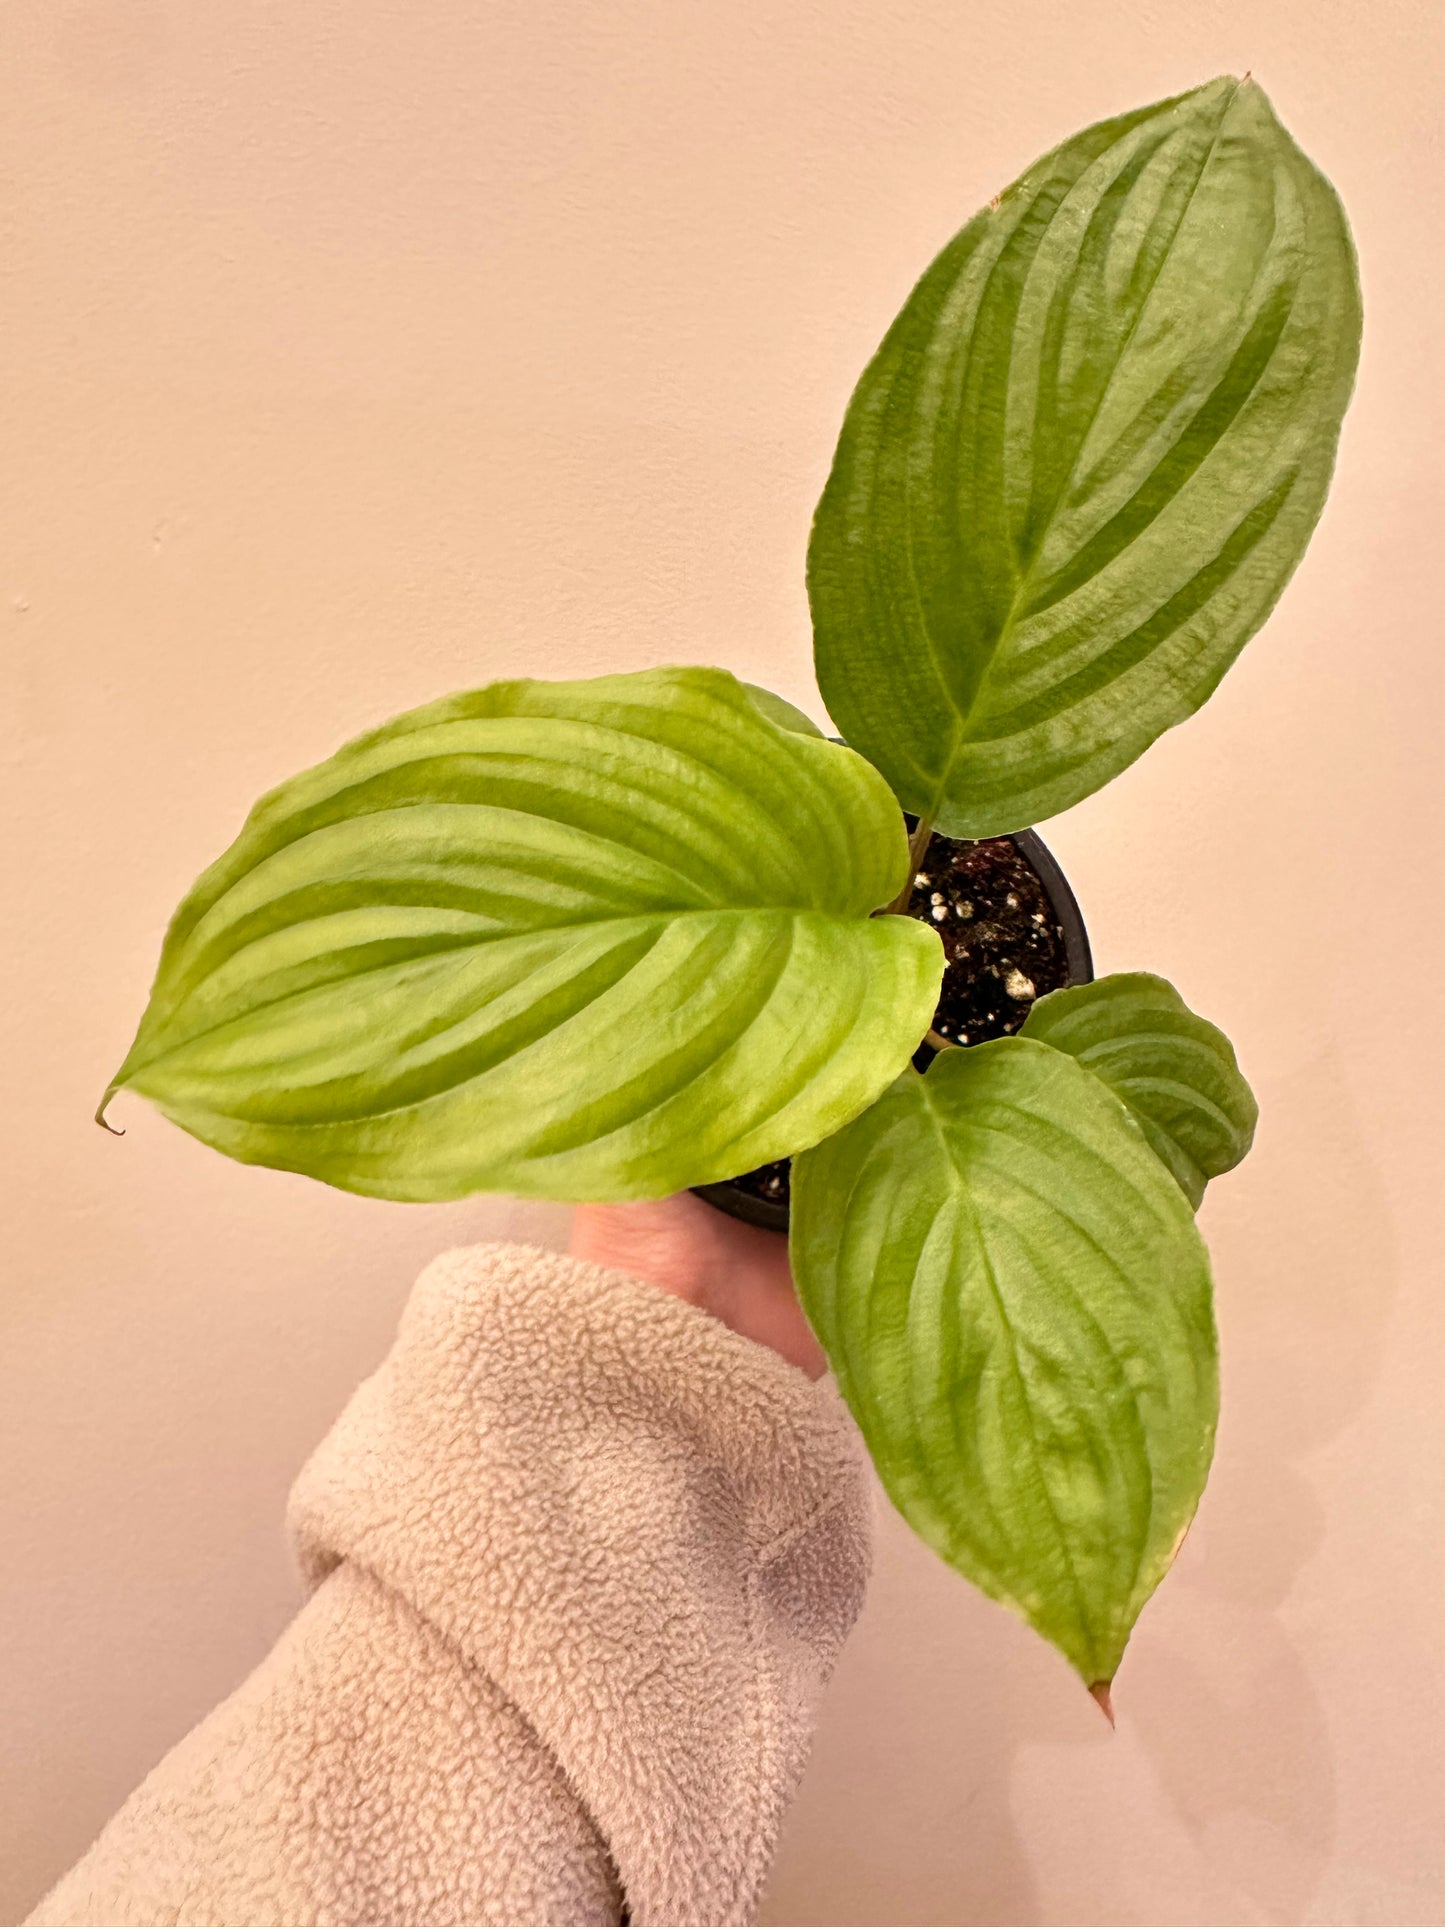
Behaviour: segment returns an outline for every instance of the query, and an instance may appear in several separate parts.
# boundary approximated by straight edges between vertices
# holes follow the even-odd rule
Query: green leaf
[[[1352,244],[1336,194],[1286,134],[1256,84],[1227,79],[1087,129],[1041,160],[955,238],[924,275],[856,389],[815,523],[808,567],[820,688],[840,732],[886,774],[903,804],[958,838],[1007,833],[1057,813],[1097,789],[1203,703],[1281,593],[1321,512],[1357,358],[1361,314]]]
[[[924,1077],[908,1071],[871,1109],[793,1164],[792,1262],[801,1297],[891,1497],[913,1528],[947,1561],[1057,1645],[1091,1687],[1111,1680],[1138,1612],[1172,1561],[1205,1484],[1218,1410],[1217,1361],[1208,1260],[1187,1202],[1114,1093],[1067,1054],[1016,1036],[939,1054]]]
[[[792,732],[821,738],[825,734],[817,724],[802,711],[776,693],[761,686],[744,682],[742,686],[761,713],[771,721]]]
[[[233,846],[199,880],[174,917],[140,1033],[111,1089],[134,1088],[195,1136],[237,1158],[306,1173],[346,1189],[397,1199],[439,1200],[486,1188],[561,1199],[645,1197],[724,1178],[817,1141],[868,1105],[906,1063],[931,1019],[943,967],[937,937],[904,917],[869,918],[907,874],[902,817],[882,778],[854,753],[768,721],[741,684],[722,671],[681,667],[574,682],[505,681],[406,714],[264,797]]]
[[[1243,1159],[1252,1143],[1259,1110],[1227,1038],[1215,1025],[1193,1013],[1168,981],[1147,973],[1117,973],[1086,984],[1051,993],[1035,1003],[1020,1033],[1069,1053],[1114,1090],[1131,1107],[1149,1141],[1197,1210],[1208,1180],[1226,1173]]]

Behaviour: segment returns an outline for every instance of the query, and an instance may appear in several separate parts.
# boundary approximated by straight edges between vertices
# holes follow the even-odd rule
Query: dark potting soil
[[[1070,981],[1064,934],[1038,874],[1008,837],[959,842],[934,834],[916,874],[907,913],[934,926],[943,942],[946,964],[933,1027],[938,1036],[965,1046],[1012,1034],[1022,1026],[1035,1000]],[[790,1200],[789,1160],[779,1160],[733,1179],[733,1185],[752,1196],[781,1204]],[[914,1057],[917,1068],[924,1069],[936,1051],[924,1043]]]

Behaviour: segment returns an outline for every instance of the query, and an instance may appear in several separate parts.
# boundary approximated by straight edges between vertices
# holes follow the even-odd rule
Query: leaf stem
[[[926,817],[920,817],[910,837],[908,846],[909,862],[908,874],[899,893],[886,907],[883,914],[906,914],[914,886],[914,880],[933,833],[933,819]]]
[[[955,1049],[960,1047],[955,1040],[951,1040],[943,1036],[935,1030],[930,1027],[925,1036],[924,1042],[936,1050]]]

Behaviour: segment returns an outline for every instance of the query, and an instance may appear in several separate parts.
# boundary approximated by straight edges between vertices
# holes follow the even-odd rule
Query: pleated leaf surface
[[[840,733],[885,772],[904,804],[960,838],[1004,834],[1049,817],[1097,789],[1201,705],[1271,608],[1301,556],[1324,500],[1358,353],[1361,311],[1352,243],[1335,192],[1283,129],[1256,83],[1227,79],[1088,128],[1046,156],[963,229],[925,273],[855,390],[814,527],[808,567],[819,686]]]
[[[937,937],[908,918],[869,916],[900,887],[908,862],[902,816],[882,777],[854,753],[774,720],[740,682],[721,671],[681,667],[574,682],[505,681],[404,714],[264,797],[234,844],[199,880],[174,916],[138,1037],[110,1089],[135,1089],[195,1136],[229,1154],[386,1198],[432,1200],[488,1189],[563,1199],[653,1196],[732,1175],[815,1142],[864,1108],[899,1072],[930,1022],[943,966]]]
[[[910,1069],[868,1112],[793,1163],[792,1263],[802,1298],[890,1497],[915,1530],[948,1562],[1057,1646],[1091,1687],[1111,1680],[1139,1611],[1170,1564],[1202,1492],[1212,1452],[1219,1397],[1210,1269],[1188,1202],[1117,1095],[1069,1055],[1024,1037],[940,1052],[922,1077]]]
[[[1220,1029],[1190,1009],[1168,980],[1148,973],[1118,973],[1049,994],[1035,1003],[1020,1033],[1068,1052],[1115,1091],[1131,1108],[1150,1143],[1197,1210],[1208,1181],[1237,1166],[1252,1145],[1259,1109],[1240,1070],[1232,1045]]]

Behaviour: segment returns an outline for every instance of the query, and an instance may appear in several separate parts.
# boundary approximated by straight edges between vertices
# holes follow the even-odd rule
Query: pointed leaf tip
[[[1111,1695],[1112,1680],[1100,1680],[1089,1685],[1088,1691],[1097,1703],[1113,1730],[1116,1724]]]
[[[108,1089],[101,1101],[94,1116],[94,1122],[111,1135],[122,1136],[126,1134],[125,1129],[115,1127],[109,1124],[105,1116],[105,1112],[115,1092],[114,1087]]]

